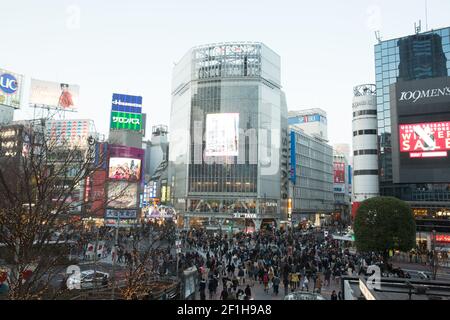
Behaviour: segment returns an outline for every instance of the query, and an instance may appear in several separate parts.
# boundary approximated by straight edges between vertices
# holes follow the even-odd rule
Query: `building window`
[[[355,170],[353,174],[354,176],[365,175],[378,175],[378,170]]]
[[[376,155],[378,154],[378,150],[374,149],[366,149],[364,150],[358,150],[354,151],[354,156],[363,155]]]
[[[362,111],[353,112],[353,117],[364,115],[376,115],[377,113],[377,111],[375,110],[360,110]]]

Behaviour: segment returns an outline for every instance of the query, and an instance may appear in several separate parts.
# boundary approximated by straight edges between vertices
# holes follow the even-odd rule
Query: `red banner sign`
[[[403,124],[399,125],[400,152],[409,152],[412,159],[413,158],[440,157],[445,157],[448,155],[447,151],[450,150],[450,121],[444,122],[423,123],[413,124]]]
[[[334,183],[343,184],[345,183],[345,163],[335,162],[334,163]]]
[[[449,243],[450,243],[450,235],[436,235],[436,242]]]

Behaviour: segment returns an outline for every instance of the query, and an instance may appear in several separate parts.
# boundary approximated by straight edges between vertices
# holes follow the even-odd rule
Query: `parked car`
[[[77,279],[77,275],[73,274],[69,276],[67,284],[72,287],[77,287],[77,284],[80,283],[80,289],[87,289],[94,288],[95,286],[99,287],[108,285],[110,275],[108,273],[99,271],[90,270],[86,270],[81,272],[79,279]]]

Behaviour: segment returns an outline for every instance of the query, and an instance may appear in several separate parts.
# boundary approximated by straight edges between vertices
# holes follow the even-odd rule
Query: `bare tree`
[[[66,247],[69,243],[68,239],[63,237],[55,238],[55,232],[64,235],[68,227],[74,227],[69,218],[73,212],[84,212],[91,207],[89,201],[82,196],[74,197],[83,193],[83,186],[96,170],[102,170],[101,163],[105,155],[96,155],[102,160],[95,162],[95,142],[91,137],[83,147],[69,146],[67,141],[47,137],[45,133],[45,122],[36,124],[31,122],[29,126],[23,125],[16,125],[0,128],[0,249],[10,270],[7,282],[10,299],[38,299],[55,297],[59,292],[53,284],[61,268],[68,265]],[[115,199],[105,199],[104,205],[96,210],[107,208],[107,202]]]
[[[127,268],[124,285],[121,289],[121,295],[126,300],[143,298],[148,295],[152,281],[160,277],[160,268],[158,259],[169,254],[174,229],[169,228],[165,228],[154,232],[150,232],[147,237],[140,241],[135,239],[132,242],[132,246],[131,261],[127,264]],[[168,247],[162,246],[166,242]]]

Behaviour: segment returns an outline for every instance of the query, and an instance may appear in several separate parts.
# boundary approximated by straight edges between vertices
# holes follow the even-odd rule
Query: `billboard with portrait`
[[[107,206],[108,208],[127,209],[137,208],[138,192],[138,186],[136,183],[132,183],[120,181],[115,182],[108,182],[108,201]]]
[[[34,106],[58,109],[69,111],[74,111],[78,108],[79,98],[79,87],[78,85],[63,83],[31,79],[30,96],[29,105]]]
[[[234,156],[238,156],[239,124],[239,113],[221,113],[219,114],[207,114],[206,119],[206,141],[205,156],[210,157],[216,157],[223,156],[227,157]]]
[[[23,87],[23,76],[19,74],[8,71],[0,68],[0,105],[10,107],[17,109],[20,108],[21,102],[21,98]]]
[[[109,160],[110,171],[111,173],[111,164],[116,164],[122,161],[124,164],[127,160],[125,159],[134,159],[133,165],[135,174],[136,172],[136,165],[139,165],[137,179],[130,179],[133,181],[143,181],[142,176],[143,178],[144,165],[145,151],[144,149],[112,144],[108,146],[109,151],[108,151],[110,162]],[[115,158],[122,158],[122,160],[114,160],[111,163],[111,159]],[[128,169],[131,166],[131,162],[128,162]],[[111,179],[115,179],[113,177]]]
[[[115,158],[110,158],[109,165],[109,179],[118,180],[136,181],[140,180],[141,172],[141,160],[134,158],[121,158],[123,157],[118,158],[114,157]]]

